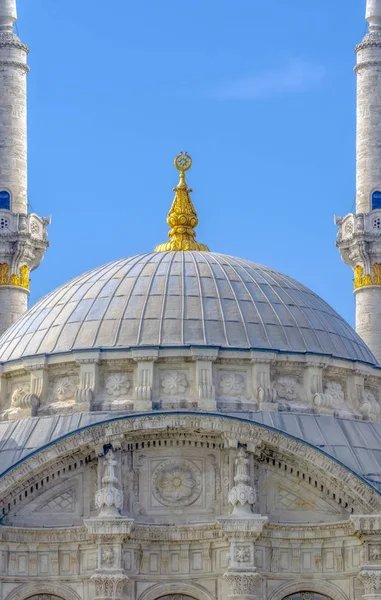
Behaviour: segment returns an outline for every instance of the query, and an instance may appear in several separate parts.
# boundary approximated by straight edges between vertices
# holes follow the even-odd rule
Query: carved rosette
[[[157,501],[164,506],[187,506],[195,502],[200,496],[202,489],[202,478],[199,469],[191,461],[181,460],[167,460],[160,464],[156,469],[153,475],[153,493]]]
[[[229,597],[248,597],[255,598],[256,596],[260,596],[260,586],[262,578],[259,573],[252,571],[229,572],[229,571],[224,574],[224,579],[228,584],[230,588]]]
[[[185,373],[176,371],[169,371],[169,372],[162,374],[161,385],[164,394],[168,395],[172,395],[182,394],[186,393],[189,384]]]
[[[245,380],[244,375],[240,373],[230,372],[226,372],[221,375],[220,382],[219,391],[220,395],[230,397],[239,397],[244,394],[245,388]]]
[[[381,595],[381,570],[377,569],[362,569],[359,574],[358,577],[364,586],[365,595]]]
[[[95,600],[115,600],[120,598],[124,586],[128,580],[128,577],[120,570],[112,573],[104,571],[97,570],[95,574],[91,578],[91,579],[95,585]]]

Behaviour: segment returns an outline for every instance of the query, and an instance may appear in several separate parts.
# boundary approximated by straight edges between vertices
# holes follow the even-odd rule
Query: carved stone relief
[[[187,393],[189,384],[188,378],[186,373],[182,371],[176,371],[166,370],[161,372],[160,377],[160,391],[162,395],[169,396],[183,395]]]
[[[132,385],[130,379],[127,375],[119,374],[110,374],[105,377],[105,389],[107,396],[115,398],[125,397],[130,393]]]
[[[240,372],[228,371],[223,372],[221,371],[219,375],[219,386],[218,391],[220,396],[225,397],[239,397],[244,396],[246,384],[245,379],[245,374]]]
[[[195,464],[190,461],[173,459],[164,461],[157,466],[153,474],[153,494],[160,504],[167,506],[187,506],[191,504],[200,496],[202,488],[202,477],[200,471]]]
[[[290,401],[294,401],[299,399],[299,394],[300,394],[298,381],[294,377],[288,376],[282,376],[277,379],[275,384],[275,388],[280,399],[284,399]]]

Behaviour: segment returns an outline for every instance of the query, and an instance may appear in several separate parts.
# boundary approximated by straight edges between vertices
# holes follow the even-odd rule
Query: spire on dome
[[[381,0],[367,0],[366,7],[366,20],[369,25],[369,32],[380,31],[381,33]]]
[[[0,32],[13,32],[13,26],[17,19],[16,0],[0,0]]]
[[[193,190],[186,185],[185,176],[185,172],[190,169],[192,162],[191,157],[186,153],[182,152],[174,158],[174,164],[180,173],[180,180],[178,186],[173,189],[176,193],[170,210],[167,219],[167,223],[171,228],[168,234],[170,241],[159,245],[155,248],[155,252],[176,251],[185,251],[189,250],[200,251],[210,251],[206,245],[197,242],[195,239],[196,234],[194,230],[198,223],[198,217],[192,202],[190,194]]]

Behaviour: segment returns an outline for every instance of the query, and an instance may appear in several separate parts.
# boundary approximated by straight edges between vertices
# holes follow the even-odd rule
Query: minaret
[[[12,30],[17,18],[16,0],[0,0],[0,334],[4,332],[11,324],[27,310],[30,283],[29,273],[39,265],[48,246],[46,230],[49,220],[28,212],[27,177],[27,74],[29,70],[27,63],[28,48]]]
[[[354,290],[356,305],[356,329],[381,364],[381,0],[367,0],[366,15],[369,31],[355,50],[357,57],[355,70],[357,77],[357,138],[356,161],[356,214],[350,214],[335,220],[339,228],[337,245],[339,248],[344,262],[352,267],[354,274]]]

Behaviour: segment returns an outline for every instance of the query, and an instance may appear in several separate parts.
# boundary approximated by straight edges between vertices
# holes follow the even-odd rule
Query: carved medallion
[[[185,460],[168,460],[158,465],[153,474],[153,494],[157,501],[166,506],[187,506],[195,502],[201,494],[202,486],[202,480],[200,471],[192,462]]]

